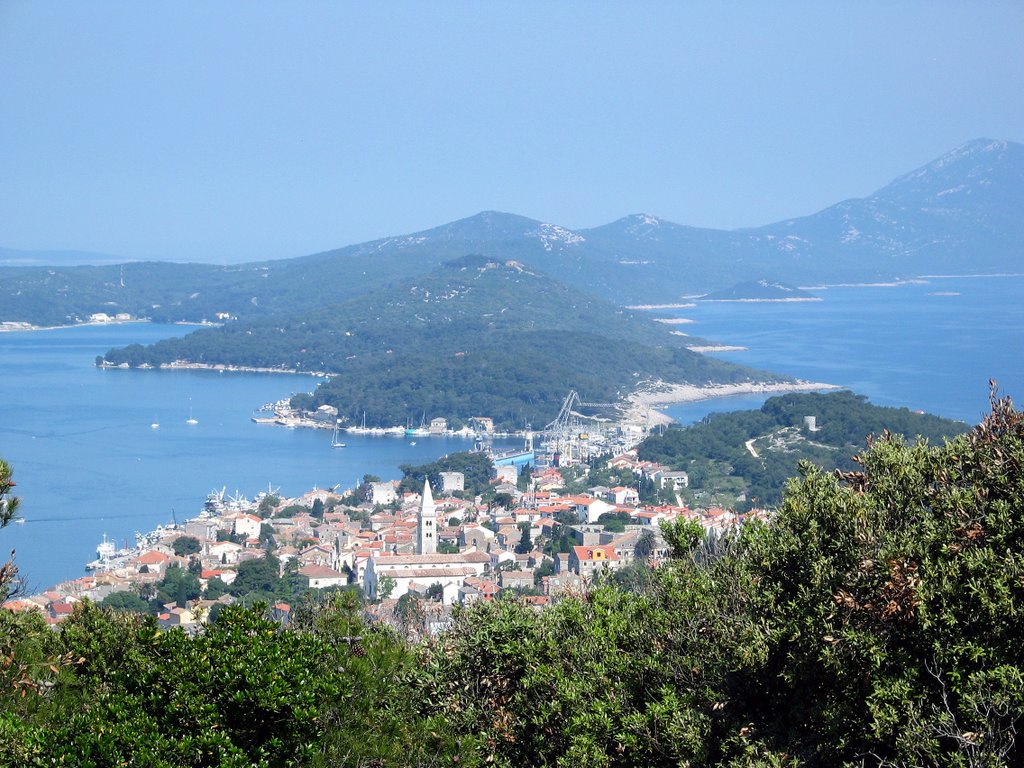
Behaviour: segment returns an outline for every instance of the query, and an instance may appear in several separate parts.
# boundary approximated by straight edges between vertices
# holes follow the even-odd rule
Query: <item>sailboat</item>
[[[185,422],[190,425],[195,425],[199,423],[197,419],[194,418],[193,413],[192,406],[190,401],[189,417]]]
[[[336,422],[334,429],[331,446],[333,448],[340,448],[345,447],[345,443],[339,440],[339,436],[341,420],[339,418]]]

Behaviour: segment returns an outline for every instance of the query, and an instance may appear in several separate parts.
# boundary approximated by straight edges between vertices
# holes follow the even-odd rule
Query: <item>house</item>
[[[247,539],[251,538],[258,539],[261,531],[262,519],[255,515],[249,514],[243,514],[233,520],[233,532],[236,536],[239,535],[243,536]]]
[[[448,430],[448,424],[446,418],[442,417],[439,417],[431,419],[428,431],[432,434],[442,434]]]
[[[216,539],[216,534],[218,527],[218,521],[207,518],[199,518],[201,519],[189,520],[185,525],[185,535],[193,536],[201,541],[211,541]]]
[[[487,601],[491,601],[497,596],[500,591],[499,585],[495,582],[488,579],[477,577],[471,577],[466,579],[466,584],[476,589],[480,594],[482,600]]]
[[[534,575],[532,571],[512,570],[502,570],[499,575],[499,584],[502,589],[520,588],[521,589],[531,589],[534,585]]]
[[[481,575],[491,563],[491,557],[485,553],[472,552],[459,554],[375,555],[369,558],[363,577],[364,593],[371,599],[377,599],[380,582],[387,577],[394,583],[389,597],[396,599],[407,593],[412,582],[424,583],[428,586],[438,582],[444,587],[450,584],[461,585],[467,577]]]
[[[664,489],[668,487],[675,492],[688,487],[689,483],[688,473],[684,471],[659,471],[654,474],[653,479],[657,483],[659,488]]]
[[[489,545],[495,541],[495,532],[477,524],[467,524],[462,527],[460,538],[460,545],[463,547],[471,547],[481,551],[486,551]]]
[[[446,493],[457,491],[463,491],[465,488],[465,477],[463,472],[440,472],[441,486],[441,492]]]
[[[622,486],[617,486],[608,490],[607,497],[614,505],[639,504],[639,498],[638,491],[633,488]]]
[[[367,485],[366,496],[366,500],[373,505],[388,505],[397,500],[397,481],[387,481],[385,482],[372,482]]]
[[[637,453],[634,449],[624,453],[609,460],[605,465],[610,469],[628,469],[633,470],[637,464]]]
[[[208,555],[214,559],[224,564],[233,564],[238,562],[242,547],[234,542],[225,541],[212,543],[207,548]]]
[[[178,607],[173,607],[166,611],[159,614],[157,618],[158,625],[163,629],[168,629],[174,627],[184,627],[195,623],[195,617],[192,611],[186,608]]]
[[[348,582],[348,578],[347,574],[337,571],[329,567],[321,565],[309,565],[298,568],[298,574],[308,579],[308,587],[315,589],[320,589],[335,586],[345,586]]]
[[[518,469],[513,465],[503,465],[495,468],[495,477],[499,483],[516,484],[518,477]]]
[[[145,552],[135,560],[137,572],[145,572],[157,574],[165,574],[172,557],[163,553],[154,550],[150,550]]]
[[[319,565],[327,566],[333,568],[336,563],[336,554],[334,548],[326,545],[312,545],[300,551],[297,556],[300,566]]]
[[[601,515],[614,510],[614,505],[602,500],[586,496],[575,497],[572,501],[567,500],[573,510],[578,516],[580,522],[591,524],[596,523]]]
[[[585,579],[592,579],[596,572],[603,569],[614,570],[621,566],[621,561],[613,545],[603,545],[599,546],[577,546],[572,548],[568,555],[567,569]]]
[[[284,602],[280,602],[273,605],[270,611],[270,618],[283,625],[287,625],[290,623],[292,610],[290,605]]]

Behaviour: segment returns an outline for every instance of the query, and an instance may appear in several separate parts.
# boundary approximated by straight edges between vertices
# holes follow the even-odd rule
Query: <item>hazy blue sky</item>
[[[804,215],[850,197],[862,196],[965,141],[983,136],[1024,142],[1024,2],[665,2],[578,3],[58,2],[3,0],[0,4],[0,246],[29,249],[84,249],[140,258],[234,261],[299,255],[392,234],[411,232],[494,208],[574,227],[595,226],[641,210],[690,225],[735,228]]]

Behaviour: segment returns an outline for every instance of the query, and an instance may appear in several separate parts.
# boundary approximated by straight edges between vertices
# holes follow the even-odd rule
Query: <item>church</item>
[[[364,576],[364,592],[369,600],[379,599],[381,582],[386,578],[393,582],[393,587],[387,597],[395,600],[411,591],[420,591],[435,584],[440,584],[443,591],[443,601],[449,604],[467,577],[481,576],[490,564],[490,556],[482,552],[472,551],[456,554],[437,554],[437,515],[429,480],[425,484],[417,516],[416,555],[397,555],[386,553],[375,554],[368,561]]]

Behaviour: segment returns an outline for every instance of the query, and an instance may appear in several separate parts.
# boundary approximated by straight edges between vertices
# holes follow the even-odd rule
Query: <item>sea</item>
[[[82,575],[104,535],[119,544],[133,542],[135,532],[195,516],[212,489],[251,496],[269,488],[291,497],[313,488],[351,488],[366,474],[398,478],[400,463],[423,463],[473,445],[468,439],[345,435],[346,448],[331,449],[331,431],[289,429],[252,423],[251,417],[258,406],[314,388],[319,380],[307,376],[201,371],[114,370],[95,368],[94,359],[111,348],[187,334],[191,327],[147,324],[123,324],[0,334],[0,455],[12,465],[24,522],[0,529],[0,561],[13,548],[20,571],[33,591]],[[652,316],[692,319],[672,328],[722,344],[747,348],[715,357],[812,381],[846,386],[880,405],[905,407],[976,423],[987,410],[989,379],[996,379],[1000,390],[1024,402],[1024,275],[994,277],[952,277],[885,285],[811,287],[821,301],[786,303],[698,303],[692,308],[650,311]],[[712,412],[759,407],[768,396],[746,395],[671,406],[665,410],[683,425],[697,421]]]

